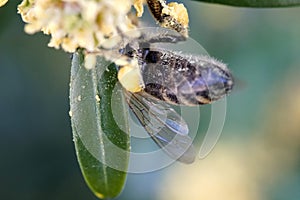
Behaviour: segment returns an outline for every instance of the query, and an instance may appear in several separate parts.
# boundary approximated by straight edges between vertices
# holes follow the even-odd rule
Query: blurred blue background
[[[300,7],[278,9],[261,9],[237,8],[189,1],[184,2],[190,14],[190,36],[204,46],[211,55],[227,63],[233,74],[238,79],[236,89],[227,99],[227,117],[221,138],[213,152],[205,160],[197,160],[195,164],[187,166],[178,163],[159,171],[143,174],[129,174],[124,191],[117,199],[231,199],[268,199],[272,200],[287,199],[300,199],[300,162],[299,158],[300,138]],[[23,30],[24,25],[16,11],[16,2],[12,1],[0,9],[0,159],[0,191],[1,199],[17,200],[54,199],[58,200],[73,199],[96,199],[86,185],[82,177],[75,155],[69,117],[68,92],[71,55],[46,47],[50,38],[39,33],[32,36],[25,34]],[[200,143],[206,128],[206,123],[209,119],[209,113],[203,107],[204,117],[196,140]],[[152,20],[147,10],[143,20]]]

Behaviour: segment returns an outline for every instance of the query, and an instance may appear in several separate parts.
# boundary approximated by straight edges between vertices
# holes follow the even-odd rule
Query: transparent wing
[[[151,98],[148,98],[139,94],[132,94],[126,91],[125,90],[125,95],[128,102],[129,106],[145,129],[158,146],[162,148],[170,157],[181,162],[186,163],[191,163],[194,161],[196,153],[192,144],[192,139],[188,135],[188,127],[186,123],[176,111],[166,104],[160,101],[157,101]]]

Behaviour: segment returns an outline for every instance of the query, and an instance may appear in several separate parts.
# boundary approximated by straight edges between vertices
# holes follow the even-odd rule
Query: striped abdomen
[[[143,49],[141,57],[139,59],[141,67],[141,72],[145,86],[143,91],[156,98],[174,104],[193,105],[206,104],[221,98],[230,92],[233,86],[233,78],[226,65],[210,57],[206,56],[182,55],[178,52],[166,51],[159,51],[148,49]]]

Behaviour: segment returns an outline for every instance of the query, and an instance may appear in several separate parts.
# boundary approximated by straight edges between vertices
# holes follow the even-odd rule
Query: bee
[[[232,90],[234,82],[233,77],[225,64],[208,56],[198,55],[191,55],[166,49],[158,48],[154,48],[151,44],[160,43],[175,43],[186,40],[181,34],[165,32],[154,36],[152,35],[143,34],[139,40],[127,43],[124,48],[120,48],[120,53],[124,56],[128,58],[128,62],[118,66],[118,78],[124,89],[125,96],[129,106],[147,132],[159,147],[163,149],[170,157],[184,163],[193,163],[196,154],[191,139],[188,134],[188,125],[182,118],[169,104],[178,105],[196,106],[205,104],[209,104],[225,96]]]

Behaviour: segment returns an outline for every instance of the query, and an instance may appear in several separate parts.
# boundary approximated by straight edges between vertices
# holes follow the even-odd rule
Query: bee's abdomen
[[[141,72],[145,86],[144,91],[155,98],[174,104],[193,105],[206,104],[210,103],[221,98],[231,91],[233,84],[232,76],[225,65],[208,57],[198,56],[183,56],[174,52],[148,51],[144,56]]]

